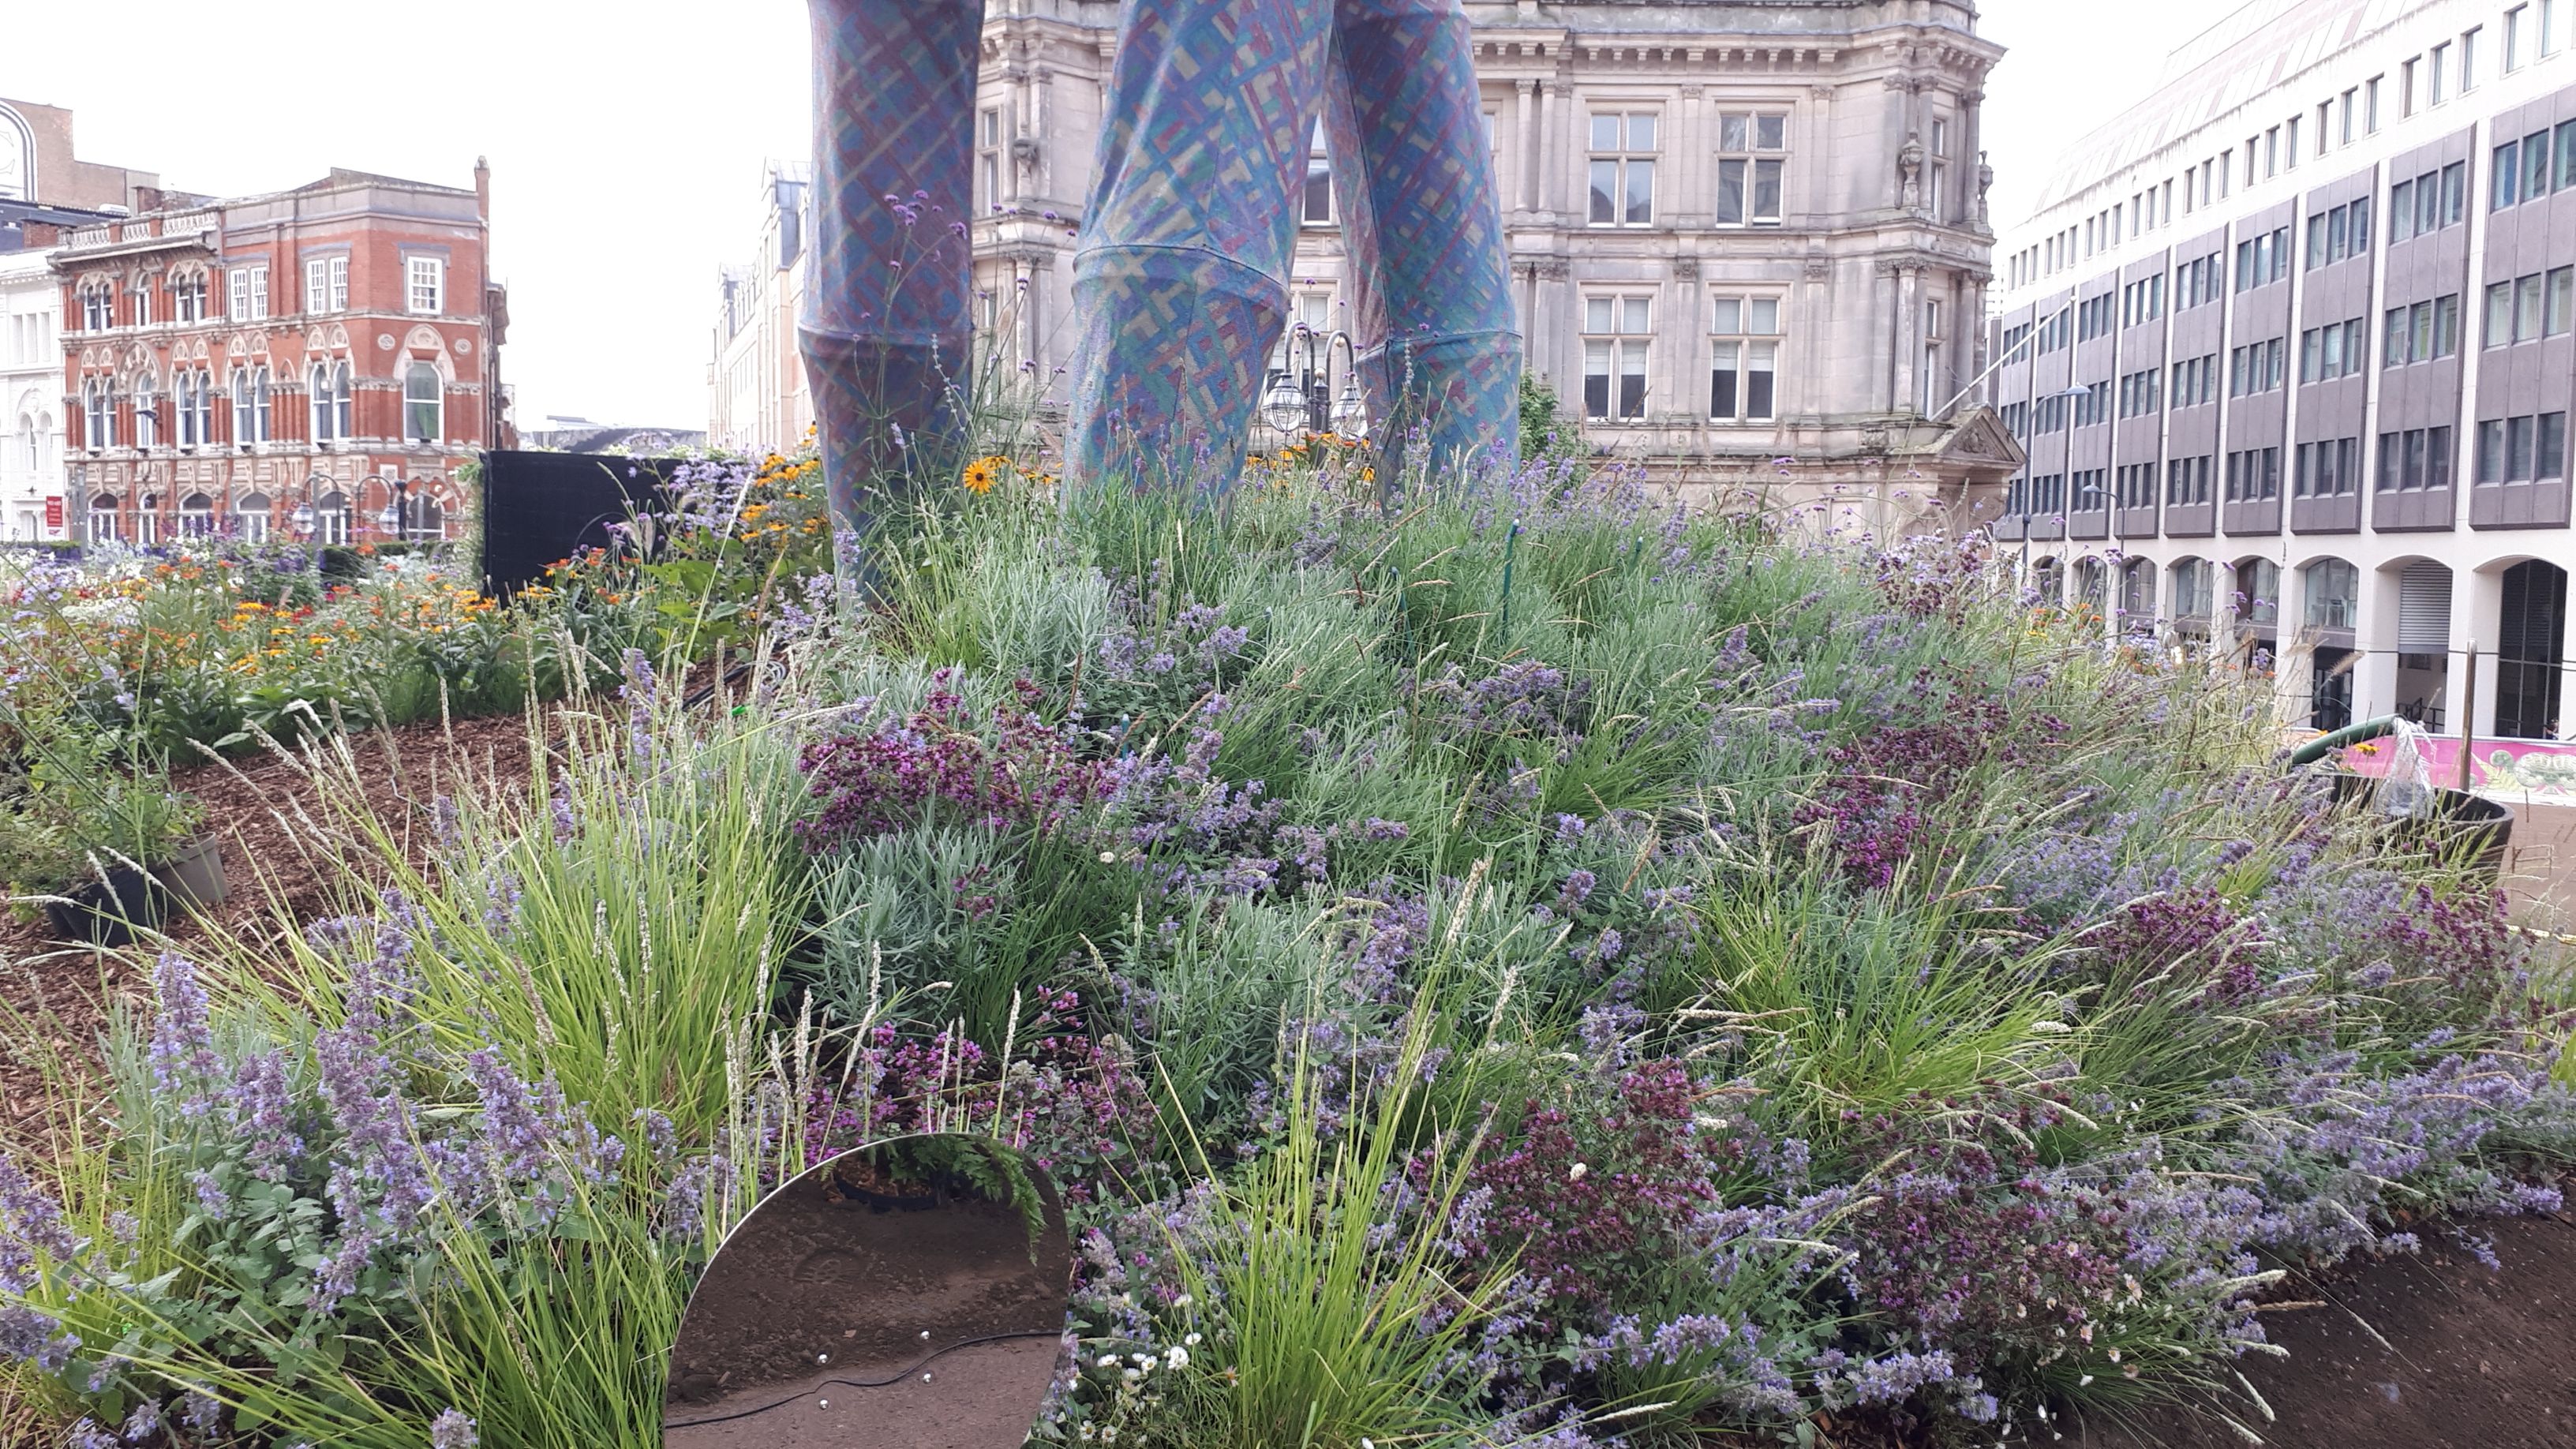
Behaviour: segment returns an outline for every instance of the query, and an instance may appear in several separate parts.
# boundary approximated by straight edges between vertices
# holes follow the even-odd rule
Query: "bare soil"
[[[2224,1409],[2275,1449],[2556,1449],[2576,1445],[2576,1226],[2561,1216],[2476,1223],[2471,1230],[2488,1235],[2502,1270],[2490,1269],[2449,1236],[2428,1229],[2422,1255],[2388,1259],[2346,1276],[2288,1283],[2283,1302],[2318,1306],[2265,1314],[2267,1331],[2290,1357],[2250,1356],[2239,1364],[2272,1416],[2240,1397]],[[2245,1437],[2205,1416],[2173,1410],[2069,1436],[2069,1442],[2115,1449],[2245,1449]]]
[[[1024,1440],[1058,1367],[1073,1262],[1060,1208],[1047,1193],[1046,1230],[1036,1236],[1019,1210],[942,1188],[873,1182],[851,1154],[780,1189],[734,1232],[695,1290],[674,1350],[663,1432],[666,1449],[1015,1449]]]
[[[221,848],[230,895],[201,916],[181,914],[163,925],[169,947],[186,952],[219,932],[256,942],[331,913],[331,885],[344,879],[348,844],[325,790],[346,790],[345,781],[329,784],[303,755],[268,751],[241,759],[202,763],[174,773],[174,785],[206,806],[206,826]],[[114,952],[57,939],[42,920],[0,914],[0,1006],[23,1015],[37,1030],[32,1038],[0,1044],[0,1139],[37,1146],[59,1126],[50,1074],[93,1077],[99,1061],[98,1043],[112,1010],[148,999],[150,964],[160,942]],[[348,736],[367,804],[419,865],[431,838],[431,808],[439,795],[485,794],[524,786],[530,775],[526,720],[515,717],[429,722]]]

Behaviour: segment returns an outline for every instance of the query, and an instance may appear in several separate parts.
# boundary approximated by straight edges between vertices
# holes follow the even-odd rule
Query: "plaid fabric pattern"
[[[899,487],[944,465],[956,450],[970,342],[973,123],[982,0],[810,0],[814,58],[816,131],[806,296],[800,332],[833,510],[848,525],[864,528],[870,489]]]
[[[1412,461],[1436,468],[1516,460],[1522,347],[1510,292],[1498,198],[1479,100],[1469,23],[1454,0],[1338,0],[1325,116],[1349,255],[1350,320],[1381,457],[1380,477],[1394,480]]]
[[[1308,141],[1319,113],[1325,114],[1353,270],[1356,326],[1379,439],[1396,449],[1425,448],[1433,462],[1496,446],[1515,454],[1520,356],[1467,23],[1455,0],[1132,0],[1116,56],[1098,174],[1074,268],[1078,350],[1067,446],[1069,476],[1088,482],[1229,484],[1238,472],[1267,362],[1283,330]]]

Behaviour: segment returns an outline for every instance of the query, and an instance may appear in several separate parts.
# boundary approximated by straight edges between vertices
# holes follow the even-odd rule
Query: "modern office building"
[[[2531,739],[2561,735],[2571,537],[2567,429],[2576,359],[2576,0],[2255,0],[2175,52],[2153,97],[2071,148],[2032,216],[2006,227],[1992,397],[2027,453],[1996,535],[2045,592],[2093,601],[2117,627],[2276,658],[2286,715],[2325,726],[2400,711],[2439,731]]]
[[[1551,384],[1592,445],[1671,480],[1797,496],[1834,486],[2000,506],[2003,480],[2020,461],[2004,431],[1982,409],[1953,407],[1981,370],[1992,242],[1979,137],[1984,80],[2003,50],[1978,34],[1966,0],[1467,0],[1529,368]],[[1034,378],[1060,398],[1070,357],[1071,253],[1090,184],[1119,8],[1115,0],[1018,0],[989,9],[977,103],[974,241],[980,317],[1003,373]],[[746,403],[750,389],[775,389],[796,370],[776,365],[777,301],[791,290],[783,201],[773,201],[759,268],[729,275],[713,367],[711,437],[773,447],[794,441],[806,414],[783,402]],[[1329,334],[1343,315],[1343,263],[1330,156],[1318,138],[1304,192],[1290,319]]]

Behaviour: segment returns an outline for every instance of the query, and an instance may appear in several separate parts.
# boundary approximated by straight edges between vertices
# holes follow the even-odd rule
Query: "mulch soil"
[[[184,952],[209,940],[211,927],[254,941],[330,914],[332,884],[345,879],[327,790],[346,791],[348,781],[339,771],[316,771],[306,756],[267,751],[236,760],[208,762],[174,773],[174,785],[205,804],[207,829],[220,844],[230,894],[202,918],[183,915],[164,924],[170,948]],[[93,1077],[99,1060],[99,1038],[116,1003],[133,1005],[149,999],[150,945],[115,953],[57,939],[44,922],[0,915],[0,1002],[30,1017],[41,1037],[0,1050],[0,1138],[38,1146],[54,1128],[49,1070]],[[524,789],[531,772],[525,718],[513,717],[423,723],[348,736],[367,804],[396,832],[414,866],[422,863],[430,840],[429,812],[437,796]],[[311,748],[337,750],[338,742],[324,742]]]
[[[2565,1449],[2576,1444],[2576,1222],[2552,1215],[2472,1224],[2470,1230],[2489,1236],[2502,1270],[2487,1267],[2452,1237],[2427,1228],[2423,1254],[2388,1259],[2355,1272],[2286,1284],[2280,1304],[2314,1305],[2265,1313],[2267,1334],[2289,1357],[2249,1356],[2238,1364],[2272,1416],[2241,1397],[2224,1408],[2275,1449]],[[2183,1411],[2165,1411],[2068,1435],[2067,1443],[2106,1449],[2240,1449],[2249,1441],[2222,1423]]]

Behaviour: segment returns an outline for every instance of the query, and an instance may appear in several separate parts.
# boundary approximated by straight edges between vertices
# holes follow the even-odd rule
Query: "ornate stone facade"
[[[1752,488],[1783,504],[1879,496],[1890,520],[1971,488],[1990,514],[2020,452],[1977,403],[1991,244],[1979,137],[1981,90],[2002,49],[1979,35],[1967,0],[1468,0],[1531,373],[1553,387],[1591,445],[1686,485]],[[990,0],[977,105],[977,315],[1000,366],[1061,400],[1071,345],[1070,254],[1087,192],[1119,7],[1114,0]],[[1330,331],[1342,307],[1341,252],[1326,184],[1313,185],[1294,278],[1298,319]]]

